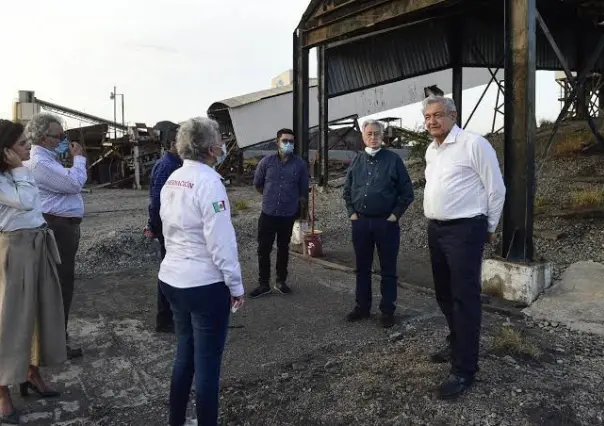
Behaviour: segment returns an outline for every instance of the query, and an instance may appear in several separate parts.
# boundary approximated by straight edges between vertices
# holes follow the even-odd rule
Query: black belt
[[[430,219],[430,222],[434,223],[440,226],[447,226],[461,224],[473,221],[479,220],[483,220],[487,219],[487,216],[483,215],[480,215],[469,218],[461,218],[449,220],[442,220]]]
[[[386,219],[393,213],[379,214],[369,214],[357,213],[357,216],[360,218],[375,219]]]
[[[44,213],[43,215],[46,220],[62,221],[71,224],[81,224],[82,220],[82,218],[76,217],[65,217]]]

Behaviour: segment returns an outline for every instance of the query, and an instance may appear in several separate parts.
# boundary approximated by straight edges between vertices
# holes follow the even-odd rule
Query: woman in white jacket
[[[27,396],[31,389],[41,397],[54,397],[60,394],[48,388],[39,373],[39,366],[56,364],[66,360],[66,349],[62,297],[56,266],[60,260],[52,231],[47,228],[42,213],[38,189],[29,171],[21,163],[29,159],[30,144],[23,135],[23,125],[0,119],[0,423],[19,424],[19,416],[12,403],[8,385],[19,383],[22,396]]]
[[[243,287],[235,233],[232,223],[228,198],[221,176],[212,168],[224,159],[226,153],[216,121],[206,118],[193,118],[182,124],[177,134],[176,148],[184,164],[169,177],[160,194],[160,214],[166,250],[166,255],[161,264],[158,277],[162,291],[170,303],[173,314],[178,344],[173,370],[170,392],[170,408],[169,425],[182,426],[184,422],[192,381],[195,375],[197,425],[202,426],[216,426],[218,422],[219,385],[221,361],[227,333],[230,310],[239,308],[243,303]]]

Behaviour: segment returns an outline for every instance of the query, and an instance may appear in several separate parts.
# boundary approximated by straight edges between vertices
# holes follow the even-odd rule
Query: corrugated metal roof
[[[476,7],[472,10],[460,10],[458,15],[430,20],[345,44],[338,45],[327,50],[328,96],[332,97],[450,68],[452,63],[448,46],[447,19],[451,19],[459,36],[463,40],[462,63],[463,67],[503,68],[504,48],[504,33],[503,10],[499,2],[492,2],[497,4]],[[586,59],[590,56],[603,33],[587,20],[583,23],[584,41],[579,40],[575,28],[583,22],[573,18],[571,9],[562,14],[561,9],[552,7],[539,9],[559,47],[563,52],[571,70],[577,70],[577,51],[581,51]],[[537,51],[536,64],[538,70],[562,70],[561,64],[539,26],[537,32]],[[595,71],[604,71],[604,54],[595,66]]]
[[[215,102],[208,108],[208,113],[217,108],[236,108],[263,100],[272,97],[292,92],[294,87],[291,84],[286,86],[278,87],[246,94],[231,98]],[[309,86],[312,87],[317,85],[317,79],[310,79]]]

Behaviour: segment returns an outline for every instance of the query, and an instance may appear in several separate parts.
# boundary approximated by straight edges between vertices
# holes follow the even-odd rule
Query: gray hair
[[[453,100],[449,98],[442,96],[438,96],[432,95],[425,98],[422,102],[422,114],[424,114],[427,106],[438,103],[443,105],[446,113],[457,112],[456,106]]]
[[[384,127],[383,123],[377,120],[373,119],[369,119],[365,121],[364,121],[361,128],[361,131],[364,132],[366,128],[367,127],[371,125],[378,127],[380,134],[384,134]]]
[[[47,137],[51,124],[55,123],[62,126],[63,124],[60,118],[52,114],[48,113],[40,113],[33,116],[27,124],[25,128],[25,135],[28,140],[34,144],[38,144],[46,135]]]
[[[211,146],[216,144],[217,139],[220,133],[218,123],[213,119],[202,117],[195,117],[186,121],[181,124],[176,137],[176,149],[181,159],[200,161],[207,156]]]

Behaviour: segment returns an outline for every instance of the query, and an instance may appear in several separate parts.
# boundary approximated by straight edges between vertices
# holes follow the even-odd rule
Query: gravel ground
[[[416,314],[401,317],[401,323],[385,334],[376,330],[375,339],[361,339],[338,343],[311,343],[295,357],[283,357],[267,366],[248,366],[258,374],[227,373],[223,379],[222,406],[224,424],[233,425],[526,425],[604,425],[603,379],[604,375],[604,338],[570,331],[556,324],[519,321],[512,323],[500,316],[485,313],[479,381],[473,390],[458,403],[445,403],[434,398],[435,387],[446,374],[446,366],[432,366],[426,356],[444,340],[444,323],[432,297],[401,290],[401,302]],[[104,273],[157,265],[157,248],[141,236],[146,220],[147,192],[94,190],[85,196],[87,209],[78,261],[78,278],[85,279]],[[253,265],[256,257],[256,227],[261,198],[251,187],[229,188],[230,204],[238,206],[233,219],[237,234],[242,265]],[[351,253],[349,225],[341,198],[341,188],[317,195],[318,227],[324,231],[325,251],[330,252]],[[402,258],[415,259],[426,249],[425,224],[421,209],[421,188],[417,188],[415,202],[402,221]],[[344,273],[313,268],[308,276],[351,293],[353,278]],[[430,271],[414,261],[408,261],[405,273],[411,271],[429,282]],[[574,259],[585,259],[589,252],[573,253]],[[336,306],[333,312],[340,315],[348,306]],[[504,337],[505,330],[513,330],[511,343]],[[292,309],[292,319],[299,318],[300,311]],[[273,300],[258,300],[273,306]],[[248,292],[255,283],[247,281]],[[560,246],[572,239],[560,240]],[[552,253],[562,253],[557,246]],[[512,339],[523,335],[518,343]]]

